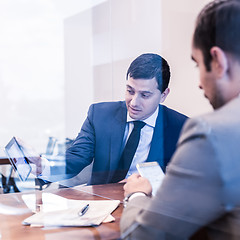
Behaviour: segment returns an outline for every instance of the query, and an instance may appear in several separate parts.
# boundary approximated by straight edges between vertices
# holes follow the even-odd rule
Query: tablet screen
[[[16,172],[18,173],[19,177],[22,181],[26,181],[31,171],[31,167],[27,159],[22,150],[15,137],[13,137],[7,145],[6,144],[5,151],[10,161]]]
[[[141,163],[137,164],[137,168],[140,175],[148,179],[152,187],[152,195],[155,196],[157,191],[161,184],[165,175],[164,174],[161,168],[157,162],[143,162],[145,163]]]

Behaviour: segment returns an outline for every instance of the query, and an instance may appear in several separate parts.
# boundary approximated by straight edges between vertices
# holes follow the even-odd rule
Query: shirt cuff
[[[126,207],[128,202],[136,197],[141,196],[147,196],[147,194],[143,192],[134,192],[129,194],[123,199],[123,203],[124,209]]]
[[[130,201],[135,198],[139,196],[147,196],[145,193],[141,192],[136,192],[134,193],[129,197],[128,201]]]

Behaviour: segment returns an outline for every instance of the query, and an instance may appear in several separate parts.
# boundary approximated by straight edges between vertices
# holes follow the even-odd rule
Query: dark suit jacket
[[[116,172],[123,148],[123,138],[126,124],[127,114],[126,102],[120,101],[118,102],[107,102],[94,104],[90,106],[87,117],[80,132],[70,148],[66,151],[66,173],[70,176],[76,175],[85,167],[93,161],[92,175],[90,183],[95,184],[108,183],[113,182],[113,177]],[[149,154],[147,161],[158,161],[164,171],[175,149],[176,145],[181,129],[187,117],[162,105],[159,105],[159,115],[158,115]]]

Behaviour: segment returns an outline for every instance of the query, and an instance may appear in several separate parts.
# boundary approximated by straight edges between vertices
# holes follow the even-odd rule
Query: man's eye
[[[150,97],[150,94],[141,94],[142,98],[146,98],[145,99]]]
[[[134,94],[134,91],[133,90],[129,90],[128,88],[127,92],[132,95]]]

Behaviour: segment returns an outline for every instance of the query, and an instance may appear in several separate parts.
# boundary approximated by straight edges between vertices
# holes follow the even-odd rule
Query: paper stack
[[[54,209],[44,208],[44,200],[43,202],[43,206],[40,211],[29,217],[24,220],[23,223],[24,225],[51,226],[89,226],[98,225],[102,223],[106,219],[111,219],[108,221],[114,220],[114,218],[111,218],[111,213],[116,209],[120,202],[119,200],[73,200],[64,198],[50,193],[46,193],[49,200],[49,195],[53,199],[62,201],[63,204]],[[85,214],[81,216],[78,212],[87,204],[89,204],[89,208]],[[26,196],[22,198],[25,199],[25,204],[29,205],[29,200],[33,196]],[[51,202],[46,202],[45,200],[45,206],[50,204],[51,206]]]

